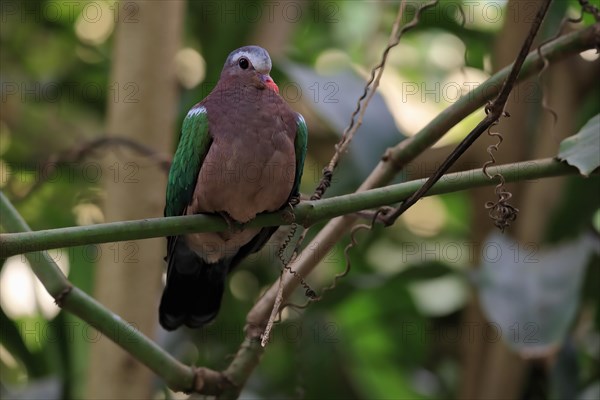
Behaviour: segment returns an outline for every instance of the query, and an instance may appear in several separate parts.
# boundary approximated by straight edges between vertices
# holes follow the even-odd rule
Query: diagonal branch
[[[165,380],[169,386],[175,390],[190,390],[195,380],[196,370],[179,362],[155,343],[118,316],[107,309],[91,297],[71,284],[47,252],[33,252],[24,254],[31,266],[32,270],[59,306],[79,317],[127,351]],[[24,232],[31,231],[29,227],[6,197],[3,192],[0,192],[0,215],[3,229],[9,232]]]
[[[509,96],[518,78],[534,40],[546,14],[552,0],[545,0],[540,7],[532,24],[528,35],[522,46],[517,58],[512,67],[497,97],[490,105],[486,106],[486,116],[463,140],[452,152],[422,187],[412,195],[395,210],[391,213],[383,218],[386,227],[392,225],[397,219],[401,215],[427,193],[431,188],[449,169],[458,159],[475,141],[480,136],[499,120],[502,115]]]
[[[360,192],[385,185],[405,166],[438,140],[456,124],[497,95],[502,82],[508,77],[511,66],[507,66],[485,82],[442,112],[414,136],[401,142],[386,152],[381,161],[359,188]],[[355,215],[347,215],[330,221],[305,248],[295,263],[295,271],[303,277],[307,276],[335,244],[352,226],[356,220]],[[548,44],[544,56],[552,62],[594,47],[600,38],[600,23],[591,27],[563,36]],[[260,335],[272,308],[279,283],[275,282],[267,292],[258,301],[247,316],[248,336]],[[526,59],[519,78],[523,79],[537,72],[541,67],[539,55],[534,51]],[[298,280],[287,277],[284,283],[284,300],[298,286]]]
[[[371,100],[377,91],[384,71],[388,56],[390,51],[399,44],[403,35],[417,26],[420,21],[421,14],[428,9],[438,4],[438,0],[433,0],[420,5],[416,10],[415,14],[411,21],[400,28],[400,25],[406,4],[405,0],[401,2],[392,29],[387,45],[383,52],[380,62],[374,67],[371,70],[370,76],[363,90],[362,94],[357,101],[356,107],[351,115],[349,124],[345,129],[339,141],[335,147],[335,152],[330,161],[323,171],[323,176],[310,199],[315,200],[321,199],[331,184],[333,173],[338,164],[340,158],[347,150],[354,136],[362,124],[363,119],[369,104]]]
[[[335,152],[327,166],[323,169],[322,177],[309,200],[320,200],[331,184],[332,177],[340,158],[348,149],[354,136],[362,125],[363,119],[370,102],[376,93],[385,68],[390,51],[399,44],[402,37],[405,33],[417,26],[420,21],[421,15],[425,10],[438,4],[438,0],[433,0],[422,4],[417,8],[411,21],[400,28],[406,5],[406,1],[402,0],[399,5],[395,20],[386,46],[377,65],[371,69],[370,76],[363,89],[363,93],[357,100],[355,108],[351,115],[349,124],[345,129],[339,141],[335,146]],[[303,285],[307,285],[303,279],[294,272],[293,266],[307,233],[307,228],[305,228],[296,242],[291,256],[287,262],[283,260],[283,269],[298,277]],[[280,285],[278,294],[261,341],[263,348],[268,341],[271,329],[277,315],[280,311],[281,295],[283,287]],[[313,291],[309,287],[307,293]]]
[[[116,150],[120,148],[127,148],[136,153],[156,163],[164,172],[168,174],[171,163],[170,158],[159,153],[149,146],[139,142],[123,136],[103,136],[79,144],[73,148],[52,155],[42,164],[44,172],[28,190],[12,201],[19,202],[24,200],[42,187],[54,173],[61,166],[80,162],[88,157],[98,154],[102,150]]]

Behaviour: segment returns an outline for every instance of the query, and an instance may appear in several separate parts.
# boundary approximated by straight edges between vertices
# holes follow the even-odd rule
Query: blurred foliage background
[[[600,221],[598,178],[571,177],[509,185],[522,214],[506,235],[497,235],[482,205],[494,197],[492,188],[424,198],[392,227],[359,234],[359,245],[350,252],[352,271],[334,291],[302,312],[287,308],[263,359],[241,396],[245,398],[583,398],[600,397],[600,270],[597,238]],[[136,103],[149,92],[140,91],[140,82],[112,81],[117,52],[113,48],[120,25],[141,23],[140,3],[131,2],[30,0],[1,2],[0,49],[2,96],[0,123],[0,186],[34,230],[106,222],[104,181],[112,180],[138,203],[135,186],[148,184],[136,174],[170,158],[178,140],[178,128],[188,109],[210,92],[230,51],[245,44],[258,44],[270,51],[274,64],[273,76],[286,100],[307,118],[310,136],[302,193],[311,193],[348,120],[371,67],[379,61],[397,12],[397,1],[188,1],[183,6],[182,40],[173,62],[177,80],[176,122],[168,134],[171,148],[160,148],[150,141],[140,143],[156,153],[148,158],[122,145],[85,148],[87,142],[109,135],[128,137],[129,132],[107,132],[107,110],[122,103]],[[386,148],[417,132],[456,99],[513,61],[539,1],[447,1],[428,13],[391,53],[378,95],[371,104],[363,126],[335,176],[329,196],[353,191],[375,166]],[[2,261],[0,276],[0,389],[3,398],[96,398],[89,380],[101,364],[123,350],[115,346],[101,358],[89,356],[101,338],[95,330],[57,308],[19,255]],[[600,109],[598,57],[592,50],[560,63],[542,75],[518,86],[507,108],[513,117],[497,128],[506,135],[498,160],[505,162],[553,156],[562,137],[572,135]],[[155,315],[148,333],[179,359],[217,369],[225,367],[242,340],[245,315],[261,292],[278,277],[274,253],[286,232],[232,274],[219,318],[204,330],[168,333],[159,329]],[[104,283],[97,280],[99,262],[137,260],[135,242],[55,250],[50,253],[75,285],[92,294]],[[484,115],[481,109],[457,125],[431,150],[409,165],[397,180],[419,178],[431,173],[449,150]],[[344,237],[308,280],[315,287],[323,287],[346,266],[343,250],[349,239]],[[577,0],[555,1],[540,34],[544,39],[554,35],[564,15],[579,16]],[[159,379],[152,377],[128,383],[150,398],[183,398],[167,390]],[[492,142],[483,136],[456,169],[478,168],[488,159],[484,148]],[[544,94],[560,117],[555,126],[540,104]],[[161,287],[147,288],[155,302],[144,306],[156,310]],[[127,379],[127,370],[145,368],[133,361],[121,367]],[[592,23],[588,15],[581,24],[567,25],[567,32]],[[160,275],[164,263],[144,266]],[[416,2],[409,2],[405,22],[412,16]],[[114,156],[112,165],[102,160],[107,152]],[[127,317],[134,328],[143,324],[134,317]],[[146,63],[166,62],[149,58]]]

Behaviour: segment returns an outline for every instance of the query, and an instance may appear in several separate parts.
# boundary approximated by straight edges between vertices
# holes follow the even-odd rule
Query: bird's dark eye
[[[243,57],[239,59],[238,64],[240,67],[241,68],[245,70],[249,67],[249,62],[245,57],[244,59]]]

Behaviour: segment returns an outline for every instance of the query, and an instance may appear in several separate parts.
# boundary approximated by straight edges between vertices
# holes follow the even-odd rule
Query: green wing
[[[183,121],[182,134],[170,169],[167,186],[166,195],[166,204],[164,212],[165,216],[175,216],[182,215],[185,209],[191,201],[196,184],[201,165],[209,149],[212,142],[212,138],[209,133],[206,108],[202,106],[197,106],[192,108]]]
[[[299,189],[303,171],[307,148],[308,132],[306,122],[301,114],[297,114],[297,128],[295,140],[296,171],[294,183],[292,191],[292,196],[299,195]]]

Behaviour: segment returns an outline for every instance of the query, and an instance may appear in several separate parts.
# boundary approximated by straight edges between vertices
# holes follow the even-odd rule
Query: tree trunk
[[[496,155],[499,164],[524,160],[556,156],[560,140],[574,133],[574,119],[580,100],[576,95],[576,75],[571,72],[579,60],[566,60],[550,67],[539,81],[536,77],[527,80],[515,87],[505,108],[510,114],[510,118],[501,118],[501,123],[491,130],[504,134],[504,140]],[[512,350],[501,340],[491,342],[485,341],[482,335],[474,335],[475,339],[463,342],[463,375],[461,379],[460,398],[505,399],[519,398],[522,394],[528,368],[527,362]],[[506,230],[505,234],[514,237],[522,250],[530,242],[540,247],[549,215],[559,199],[564,178],[556,178],[530,182],[521,182],[506,186],[513,195],[510,203],[520,210],[517,220]],[[500,35],[495,50],[495,71],[513,62],[530,28],[531,20],[514,14],[515,10],[523,11],[524,5],[519,6],[519,0],[512,0],[507,8],[506,23]],[[473,240],[480,245],[494,227],[484,207],[485,201],[496,201],[493,190],[488,188],[470,190],[474,213],[472,230]],[[463,316],[463,323],[483,327],[489,323],[481,310],[477,294],[473,293],[471,300]],[[483,135],[469,151],[470,161],[481,165],[489,159],[485,148],[498,140]],[[542,83],[547,100],[559,116],[558,123],[554,127],[550,113],[541,109],[541,101],[535,92]],[[541,1],[537,0],[533,6],[529,0],[526,7],[538,9]]]
[[[181,42],[184,2],[172,2],[128,1],[120,4],[115,16],[117,23],[110,84],[107,126],[108,135],[119,135],[144,144],[161,153],[169,153],[172,145],[177,106],[177,90],[174,59]],[[152,337],[157,325],[157,308],[164,265],[165,245],[164,238],[102,245],[96,278],[95,297],[137,329]],[[152,159],[135,157],[126,151],[117,151],[104,160],[102,173],[105,195],[104,210],[107,222],[162,216],[166,175]],[[151,374],[149,370],[104,336],[92,344],[87,393],[87,397],[104,399],[151,398],[150,386]],[[122,340],[128,340],[127,333],[123,331]]]

